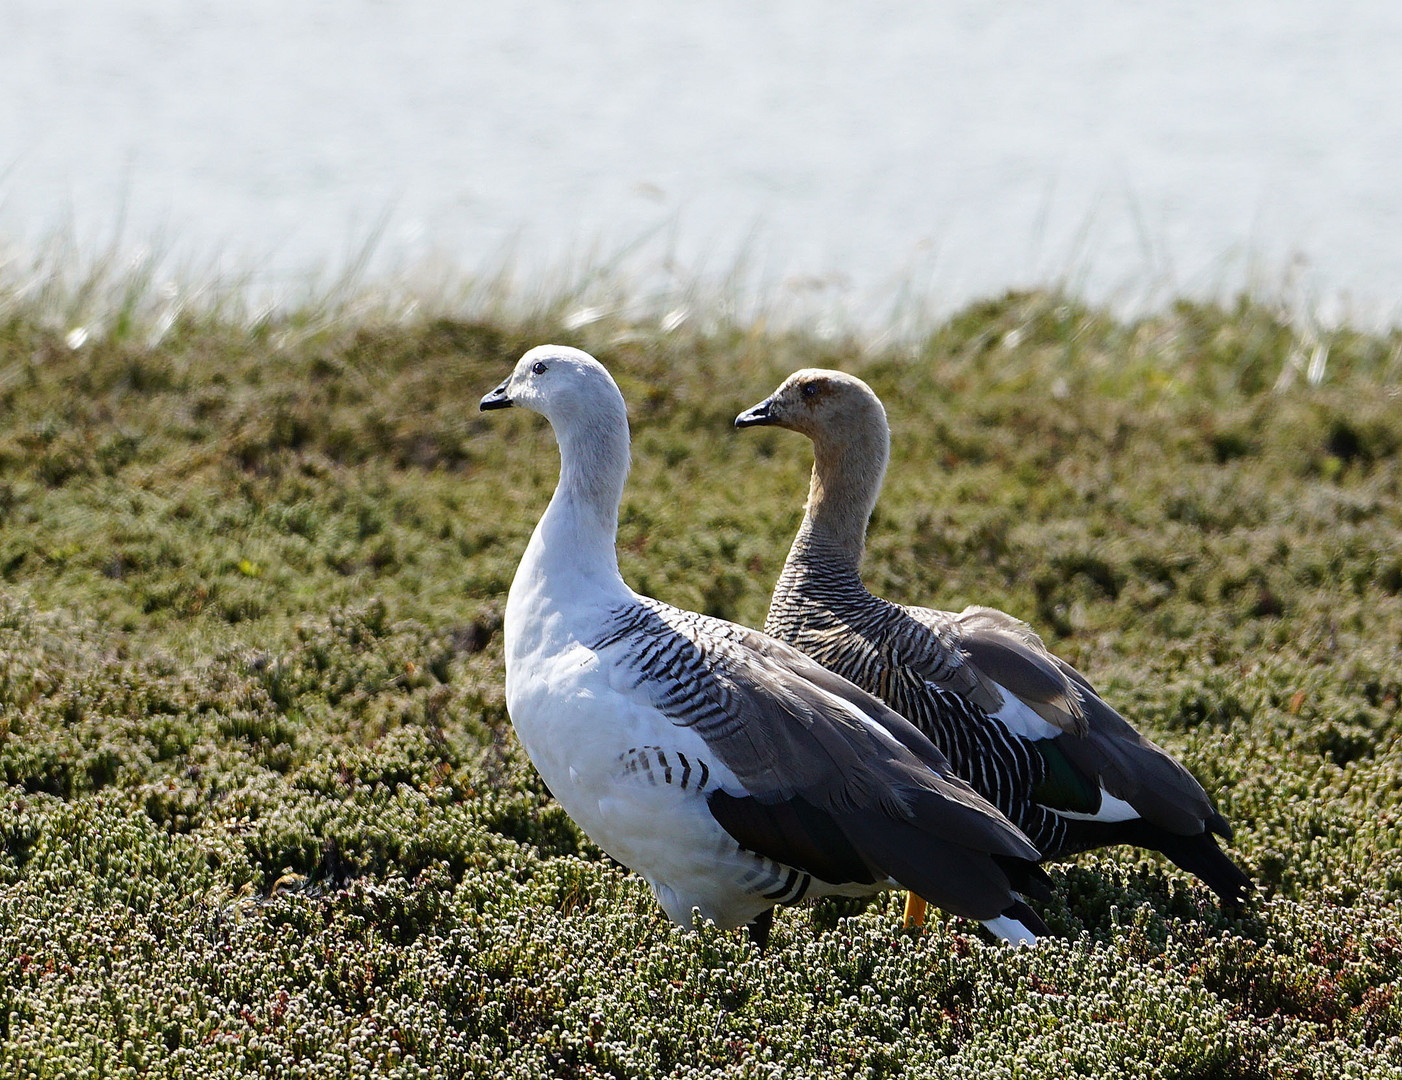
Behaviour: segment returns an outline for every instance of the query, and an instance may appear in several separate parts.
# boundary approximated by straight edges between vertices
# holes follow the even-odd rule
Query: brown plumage
[[[1240,905],[1251,888],[1250,880],[1218,846],[1213,834],[1230,839],[1230,829],[1198,782],[1172,756],[1139,733],[1100,697],[1081,674],[1048,651],[1027,623],[987,607],[971,607],[959,613],[893,604],[872,595],[859,579],[866,527],[880,490],[889,454],[889,429],[882,403],[863,381],[840,372],[807,368],[792,375],[767,399],[737,416],[736,426],[774,425],[801,432],[813,441],[815,461],[805,515],[775,590],[765,629],[881,698],[926,733],[970,784],[1019,825],[1048,860],[1106,844],[1125,843],[1156,849],[1203,880],[1229,905]]]

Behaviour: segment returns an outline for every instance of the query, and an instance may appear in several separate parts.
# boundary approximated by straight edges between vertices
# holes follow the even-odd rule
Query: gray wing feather
[[[1086,722],[1079,688],[1064,672],[1060,663],[1045,647],[1038,635],[1025,623],[1005,613],[986,607],[972,606],[957,614],[916,607],[904,608],[913,618],[928,628],[941,643],[960,658],[963,680],[977,685],[979,694],[992,700],[992,708],[973,693],[950,683],[937,683],[961,693],[988,712],[996,712],[1003,704],[999,686],[1010,692],[1049,723],[1076,737],[1086,734]]]
[[[647,694],[650,702],[674,722],[694,729],[753,797],[776,803],[797,796],[824,811],[841,816],[874,814],[945,834],[967,848],[1035,860],[1037,850],[1011,822],[953,773],[946,760],[927,738],[887,706],[792,648],[756,631],[649,600],[619,611],[594,647],[622,646],[629,690]],[[894,746],[833,699],[857,708],[892,737]]]
[[[1083,739],[1060,739],[1058,745],[1077,766],[1097,776],[1108,792],[1132,805],[1144,819],[1176,834],[1193,835],[1203,830],[1205,824],[1219,821],[1221,831],[1227,827],[1216,813],[1204,789],[1182,764],[1142,734],[1098,696],[1081,674],[1061,661],[1064,672],[1081,687],[1089,727]]]
[[[1081,673],[1049,652],[1037,634],[1023,621],[991,608],[972,606],[957,614],[913,607],[904,609],[950,648],[957,649],[966,659],[975,681],[991,680],[1009,690],[1045,719],[1065,731],[1056,744],[1076,766],[1098,779],[1107,792],[1129,803],[1144,819],[1171,832],[1188,835],[1202,831],[1205,821],[1219,820],[1203,788],[1177,760],[1140,733],[1098,695]]]

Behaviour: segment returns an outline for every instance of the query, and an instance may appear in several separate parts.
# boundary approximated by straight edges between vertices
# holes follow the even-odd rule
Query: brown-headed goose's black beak
[[[742,412],[735,418],[734,427],[740,428],[765,425],[773,423],[772,408],[773,398],[768,398]]]
[[[510,408],[513,404],[507,393],[508,378],[481,399],[479,407],[481,411]]]

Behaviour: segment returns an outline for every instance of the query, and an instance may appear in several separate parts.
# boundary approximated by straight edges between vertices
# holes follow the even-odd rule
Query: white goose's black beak
[[[509,379],[504,381],[498,386],[483,397],[480,402],[479,407],[481,411],[510,408],[513,404],[506,391]]]
[[[742,412],[735,418],[734,425],[737,428],[766,425],[773,423],[772,409],[773,399],[768,398]]]

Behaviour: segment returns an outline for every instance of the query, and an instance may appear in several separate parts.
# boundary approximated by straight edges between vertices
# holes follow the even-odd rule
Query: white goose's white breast
[[[558,798],[572,771],[588,776],[598,774],[609,756],[610,731],[607,724],[600,730],[599,693],[608,691],[607,678],[600,672],[597,654],[578,642],[556,654],[542,648],[508,659],[506,687],[507,708],[519,738],[532,761]]]
[[[710,782],[739,791],[732,773],[712,757],[697,732],[673,723],[638,694],[623,693],[610,685],[611,658],[577,642],[557,654],[542,650],[519,656],[508,666],[507,701],[512,720],[523,746],[558,801],[583,829],[615,857],[641,870],[639,844],[650,848],[649,839],[676,829],[689,832],[719,833],[695,780],[686,788],[625,767],[630,754],[642,748],[653,748],[698,764],[705,760]]]

